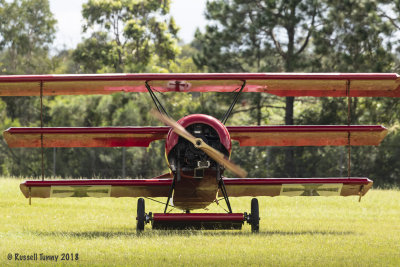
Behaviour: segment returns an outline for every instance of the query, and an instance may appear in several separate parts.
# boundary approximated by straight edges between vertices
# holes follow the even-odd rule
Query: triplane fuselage
[[[3,134],[10,147],[40,147],[42,151],[46,147],[147,147],[152,141],[165,140],[165,152],[170,172],[151,179],[57,180],[37,180],[26,181],[21,184],[21,191],[30,200],[34,197],[139,197],[137,208],[137,231],[143,231],[146,223],[151,223],[154,229],[241,229],[244,222],[248,222],[253,232],[259,231],[259,211],[257,198],[252,199],[250,213],[233,213],[229,198],[245,196],[363,196],[372,187],[372,181],[367,178],[355,178],[350,176],[341,178],[246,178],[246,172],[229,160],[232,150],[232,140],[239,142],[239,146],[345,146],[349,147],[363,145],[379,145],[387,133],[385,127],[370,125],[349,125],[329,126],[225,126],[241,92],[267,93],[283,96],[333,96],[338,97],[379,96],[400,97],[399,75],[395,74],[297,74],[249,73],[245,74],[132,74],[0,76],[0,96],[26,96],[37,95],[41,98],[50,95],[77,94],[109,94],[117,92],[148,92],[158,111],[152,111],[153,115],[168,126],[102,127],[42,127],[20,127],[7,129]],[[233,102],[221,120],[202,114],[188,115],[175,122],[168,114],[154,92],[234,92]],[[145,213],[144,198],[167,197],[163,213]],[[202,209],[223,199],[227,208],[227,213],[192,213],[193,210]],[[241,178],[228,178],[223,176],[226,169]],[[167,210],[171,205],[183,213],[171,213]]]

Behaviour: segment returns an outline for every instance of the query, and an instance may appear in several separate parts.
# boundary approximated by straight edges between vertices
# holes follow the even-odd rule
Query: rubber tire
[[[260,221],[259,212],[259,207],[258,200],[255,198],[254,197],[251,201],[251,230],[254,234],[255,233],[259,232],[259,219]]]
[[[144,231],[145,221],[145,203],[143,198],[139,198],[138,200],[137,207],[137,218],[136,216],[137,224],[136,226],[137,232],[141,232]]]

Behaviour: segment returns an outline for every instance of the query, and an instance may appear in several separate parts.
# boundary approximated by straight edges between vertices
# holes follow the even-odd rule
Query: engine
[[[171,169],[175,174],[180,169],[180,175],[189,177],[200,178],[204,177],[204,170],[224,171],[217,163],[201,150],[194,147],[192,143],[174,133],[172,130],[168,135],[166,145],[166,149],[168,160]],[[213,117],[201,114],[194,114],[183,118],[178,121],[187,131],[197,138],[201,138],[205,143],[229,157],[231,146],[231,142],[229,133],[224,125],[219,121]]]

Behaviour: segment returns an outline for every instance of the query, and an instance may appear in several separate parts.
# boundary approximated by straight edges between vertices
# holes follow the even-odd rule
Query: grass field
[[[259,198],[260,206],[261,225],[259,234],[252,234],[247,224],[239,231],[154,231],[147,225],[144,234],[137,237],[135,227],[136,199],[89,198],[81,199],[32,199],[32,207],[28,203],[19,190],[21,180],[0,178],[0,266],[9,265],[95,265],[99,266],[110,265],[120,266],[131,265],[151,266],[158,265],[191,266],[217,265],[224,266],[272,265],[295,266],[400,266],[400,190],[372,190],[359,203],[357,197],[309,197],[293,197]],[[15,261],[15,252],[24,255],[60,255],[64,253],[76,253],[80,256],[77,261],[45,261],[39,260]],[[235,212],[250,212],[250,198],[237,198],[231,200]],[[146,211],[161,212],[163,207],[159,204],[146,200]],[[222,212],[220,207],[210,206],[210,212]],[[9,253],[12,253],[13,260],[7,259]]]

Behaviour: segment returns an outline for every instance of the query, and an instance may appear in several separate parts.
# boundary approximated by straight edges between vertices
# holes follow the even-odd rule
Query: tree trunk
[[[261,116],[262,118],[261,114],[262,116],[261,111],[261,94],[259,94],[258,93],[256,102],[257,104],[257,125],[260,126],[261,124]]]
[[[288,41],[288,49],[286,55],[285,64],[285,68],[287,72],[291,72],[295,70],[294,65],[295,59],[294,48],[295,30],[295,26],[296,22],[292,21],[291,22],[290,26],[287,27]],[[294,147],[287,147],[285,161],[285,167],[286,175],[290,177],[295,177],[296,169],[295,171],[294,152]],[[293,125],[294,123],[293,111],[294,107],[294,97],[286,97],[285,118],[285,125]],[[291,12],[292,18],[295,18],[296,8],[296,4],[292,3]]]

